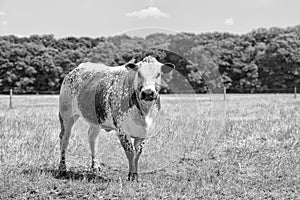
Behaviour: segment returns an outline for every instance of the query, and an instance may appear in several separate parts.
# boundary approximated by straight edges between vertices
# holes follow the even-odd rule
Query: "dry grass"
[[[17,96],[14,100],[14,109],[8,110],[8,96],[0,96],[0,160],[1,164],[0,183],[0,199],[24,199],[28,198],[43,199],[77,198],[82,199],[260,199],[300,199],[300,102],[289,95],[230,95],[226,102],[222,101],[222,96],[213,95],[210,102],[207,96],[191,96],[163,97],[163,111],[156,128],[156,134],[150,136],[140,161],[140,183],[126,182],[127,168],[127,161],[123,151],[114,133],[101,132],[99,140],[99,147],[98,156],[103,164],[103,170],[99,173],[93,174],[89,168],[90,164],[89,149],[87,140],[86,125],[81,119],[74,127],[67,154],[67,165],[69,172],[63,177],[56,171],[59,159],[59,145],[58,136],[60,129],[57,115],[58,96]]]

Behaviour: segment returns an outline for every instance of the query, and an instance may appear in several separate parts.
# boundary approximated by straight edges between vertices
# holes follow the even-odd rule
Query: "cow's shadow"
[[[61,171],[57,169],[53,168],[49,168],[45,167],[46,168],[27,169],[22,171],[23,174],[25,174],[42,173],[51,174],[55,179],[68,180],[73,180],[82,181],[84,180],[89,182],[98,183],[108,183],[112,181],[112,180],[103,176],[102,176],[95,172],[93,172],[89,170],[85,170],[71,169],[67,171]]]

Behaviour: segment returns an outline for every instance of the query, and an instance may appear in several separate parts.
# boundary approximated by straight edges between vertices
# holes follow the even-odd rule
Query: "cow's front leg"
[[[134,145],[132,144],[130,136],[128,136],[124,133],[120,133],[119,132],[118,137],[125,152],[126,156],[128,160],[129,166],[128,180],[133,181],[138,181],[137,166],[138,160],[140,156],[141,152],[141,148],[138,147],[140,146],[143,139],[135,139],[134,144]],[[140,140],[141,142],[139,142]]]
[[[129,169],[128,180],[131,180],[131,177],[133,173],[134,169],[134,164],[133,160],[135,151],[131,141],[130,137],[120,131],[118,134],[118,137],[127,157],[129,165]]]
[[[142,147],[144,139],[140,138],[135,138],[134,140],[134,144],[135,152],[133,158],[133,173],[131,175],[131,179],[133,180],[137,180],[138,182],[138,163],[140,156],[142,152]]]

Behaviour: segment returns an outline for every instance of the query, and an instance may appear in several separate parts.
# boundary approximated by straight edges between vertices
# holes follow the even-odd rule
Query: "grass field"
[[[163,111],[156,127],[156,134],[150,135],[140,161],[140,183],[126,181],[127,173],[127,161],[124,153],[114,133],[100,132],[98,155],[99,160],[103,163],[101,172],[92,173],[90,169],[90,157],[87,139],[87,125],[81,120],[74,126],[67,154],[67,163],[68,173],[63,177],[57,171],[59,159],[59,142],[58,137],[60,129],[58,118],[58,96],[14,96],[13,109],[8,109],[8,96],[0,96],[0,199],[156,199],[300,199],[300,101],[287,94],[270,94],[266,95],[228,95],[227,100],[223,101],[221,96],[216,95],[208,96],[162,96]]]

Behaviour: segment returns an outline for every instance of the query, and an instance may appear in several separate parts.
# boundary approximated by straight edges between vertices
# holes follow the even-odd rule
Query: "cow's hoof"
[[[91,168],[93,172],[97,172],[104,171],[102,169],[104,168],[104,164],[101,163],[100,165],[99,162],[95,161],[93,162],[92,163]]]
[[[58,170],[60,176],[65,176],[67,172],[66,165],[64,164],[60,164]]]
[[[92,172],[97,173],[99,173],[101,170],[102,169],[98,166],[95,166],[91,167]]]
[[[128,177],[128,181],[134,181],[138,182],[138,173],[133,173],[129,172]]]
[[[66,165],[61,163],[60,162],[58,170],[61,172],[64,172],[62,171],[66,172],[67,170],[66,169]]]

